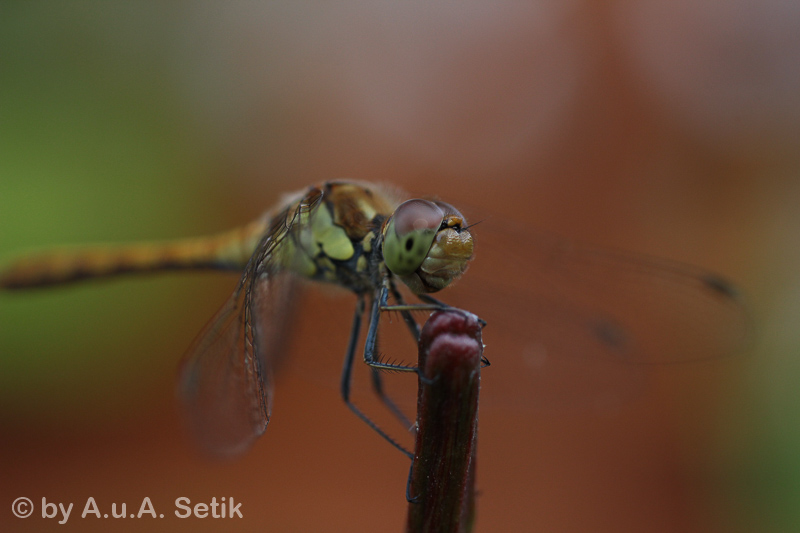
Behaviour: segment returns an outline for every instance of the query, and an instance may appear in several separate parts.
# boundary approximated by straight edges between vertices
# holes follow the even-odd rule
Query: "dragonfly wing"
[[[271,416],[273,363],[281,359],[286,346],[288,321],[291,315],[292,299],[299,280],[283,269],[277,251],[281,243],[295,231],[299,231],[301,217],[316,206],[321,198],[310,196],[276,216],[269,231],[262,239],[250,260],[234,293],[200,333],[184,357],[179,374],[178,390],[190,429],[205,448],[217,455],[235,455],[247,449],[265,430]]]
[[[246,340],[242,325],[245,318],[244,306],[245,302],[244,291],[237,291],[218,312],[200,333],[184,357],[179,374],[179,394],[190,430],[202,445],[210,452],[221,455],[233,455],[246,449],[265,429],[269,419],[268,399],[262,393],[266,376],[258,377],[262,370],[258,368]]]
[[[281,311],[282,304],[289,301],[296,282],[290,274],[276,272],[271,279],[262,279],[253,284],[252,290],[243,289],[232,296],[200,333],[184,357],[179,374],[179,394],[190,430],[204,448],[217,455],[228,456],[244,452],[265,430],[271,414],[272,398],[272,361],[281,356],[286,343],[288,308]],[[245,275],[245,284],[251,276]]]
[[[497,378],[503,385],[499,395],[511,397],[511,403],[541,404],[573,399],[583,402],[587,396],[601,402],[638,392],[652,364],[667,364],[718,358],[734,353],[743,346],[749,327],[746,312],[734,288],[720,277],[698,268],[642,255],[578,245],[547,233],[526,233],[500,228],[492,230],[487,222],[485,243],[477,231],[476,260],[448,302],[466,307],[487,321],[485,354],[494,364],[486,374],[487,381]]]

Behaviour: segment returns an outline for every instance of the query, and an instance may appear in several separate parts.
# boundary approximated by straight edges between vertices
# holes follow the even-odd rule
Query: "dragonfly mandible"
[[[449,290],[449,302],[477,314],[494,328],[486,338],[487,350],[502,358],[489,375],[499,386],[493,388],[484,380],[482,403],[527,406],[541,402],[546,404],[584,394],[601,403],[624,395],[646,365],[712,359],[737,351],[747,336],[748,319],[735,288],[722,278],[702,269],[667,260],[576,244],[559,237],[502,221],[492,232],[493,219],[486,219],[479,228],[488,236],[476,244],[464,215],[446,202],[413,199],[402,202],[384,187],[361,182],[333,180],[286,197],[279,205],[244,227],[215,236],[166,242],[79,249],[23,256],[0,270],[0,288],[13,289],[44,286],[124,273],[190,269],[217,269],[243,273],[231,297],[198,335],[184,357],[179,374],[179,391],[191,428],[204,446],[219,454],[237,454],[249,447],[266,429],[272,408],[272,363],[284,349],[288,314],[283,311],[301,278],[332,283],[355,292],[357,300],[340,383],[341,394],[352,411],[396,447],[406,451],[349,400],[353,365],[365,312],[369,319],[363,360],[372,368],[373,388],[382,402],[400,419],[402,415],[380,385],[380,370],[415,371],[415,367],[385,363],[375,352],[381,312],[397,309],[415,338],[420,331],[410,311],[438,309],[445,305],[430,295],[448,287],[470,267],[469,279]],[[396,280],[400,280],[422,303],[406,304]],[[475,245],[482,260],[470,263]],[[386,305],[390,295],[396,305]]]

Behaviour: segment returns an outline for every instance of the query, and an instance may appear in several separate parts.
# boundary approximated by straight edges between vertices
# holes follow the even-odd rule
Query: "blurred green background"
[[[482,414],[477,531],[800,531],[800,394],[800,297],[800,146],[799,7],[779,2],[466,2],[454,7],[422,3],[206,2],[1,2],[0,9],[0,259],[26,249],[56,245],[180,237],[222,230],[247,222],[279,199],[281,194],[326,179],[349,177],[383,182],[512,215],[518,220],[580,239],[669,257],[725,273],[743,287],[756,328],[744,355],[698,375],[663,372],[655,396],[612,417]],[[3,472],[1,530],[41,531],[62,526],[39,517],[40,500],[75,503],[67,528],[108,530],[108,521],[77,516],[90,495],[102,506],[124,501],[134,508],[147,495],[166,519],[114,520],[114,530],[371,531],[402,529],[407,463],[353,418],[330,390],[289,377],[278,386],[274,419],[266,436],[242,460],[215,464],[200,456],[183,434],[173,398],[174,373],[182,351],[230,293],[237,276],[186,274],[97,282],[44,291],[0,294],[0,455]],[[298,331],[297,353],[344,353],[351,299],[312,299]],[[243,502],[244,520],[229,522],[172,518],[172,501],[181,495],[200,501],[227,496]],[[37,504],[32,518],[16,519],[7,508],[20,495]]]

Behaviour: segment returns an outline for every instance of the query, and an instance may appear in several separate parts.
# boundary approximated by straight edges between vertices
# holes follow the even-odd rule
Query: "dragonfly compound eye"
[[[384,261],[390,271],[399,276],[406,276],[415,272],[421,265],[425,259],[433,243],[437,232],[440,228],[445,215],[440,207],[429,201],[418,199],[412,199],[403,203],[396,209],[385,230],[383,249]]]

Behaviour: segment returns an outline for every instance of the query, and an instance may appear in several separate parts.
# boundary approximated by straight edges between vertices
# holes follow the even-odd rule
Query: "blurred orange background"
[[[416,2],[129,3],[109,2],[6,4],[0,26],[3,71],[0,170],[0,253],[4,258],[28,247],[178,237],[214,232],[248,222],[283,194],[323,180],[346,177],[381,182],[510,215],[518,221],[580,240],[672,258],[723,273],[744,289],[756,328],[745,354],[700,370],[660,370],[651,393],[610,416],[482,411],[479,441],[477,531],[783,532],[800,530],[799,358],[800,172],[800,6],[782,2],[617,2],[461,2],[457,6]],[[404,528],[407,461],[350,414],[333,389],[291,376],[278,383],[272,421],[266,435],[241,459],[219,464],[203,458],[185,435],[175,406],[173,380],[182,351],[230,293],[237,276],[189,274],[99,282],[46,291],[0,295],[0,388],[1,530],[262,531],[399,531]],[[310,295],[297,331],[294,354],[341,358],[346,344],[353,297],[336,300]],[[180,496],[204,503],[223,496],[241,503],[242,519],[175,518],[173,501]],[[131,514],[147,496],[164,519],[101,519],[79,516],[90,496],[102,512],[125,501]],[[41,516],[41,500],[75,504],[65,527]],[[8,508],[21,495],[34,501],[33,517],[16,519]]]

